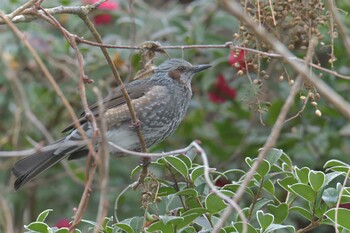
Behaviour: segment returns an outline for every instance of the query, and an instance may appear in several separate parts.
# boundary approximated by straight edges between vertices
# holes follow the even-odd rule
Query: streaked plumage
[[[192,95],[191,85],[191,81],[194,74],[211,66],[205,65],[193,66],[185,60],[177,59],[169,59],[160,65],[155,71],[154,75],[147,79],[134,81],[125,85],[125,87],[132,101],[137,116],[141,123],[141,128],[147,147],[149,147],[160,142],[171,134],[178,127],[186,112]],[[13,173],[17,178],[14,185],[16,190],[34,178],[42,172],[55,164],[64,158],[73,159],[79,158],[87,155],[87,147],[81,144],[77,145],[71,145],[66,146],[67,142],[81,142],[82,138],[72,123],[63,132],[70,132],[66,137],[57,141],[53,144],[43,148],[43,150],[20,160],[13,166]],[[131,118],[127,106],[119,88],[115,88],[103,101],[103,105],[105,110],[104,116],[107,124],[107,136],[108,140],[126,149],[139,151],[140,147],[138,138],[134,129],[131,125]],[[86,120],[84,112],[79,120],[88,137],[92,136],[91,124]],[[99,115],[98,103],[90,106],[92,112],[98,119]],[[110,152],[121,156],[121,152],[116,151],[114,148],[110,148]]]

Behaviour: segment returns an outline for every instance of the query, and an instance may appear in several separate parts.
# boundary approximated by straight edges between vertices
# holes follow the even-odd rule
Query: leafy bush
[[[60,1],[61,8],[53,1],[31,1],[26,6],[22,1],[12,0],[0,5],[0,120],[0,180],[0,232],[23,232],[23,225],[28,232],[68,232],[69,226],[77,232],[97,231],[106,232],[214,232],[215,227],[219,228],[217,232],[286,232],[328,232],[337,228],[338,232],[349,232],[349,189],[347,185],[350,161],[349,152],[349,62],[350,46],[347,32],[350,6],[346,0],[337,1],[336,6],[330,1],[240,1],[239,7],[229,8],[238,1],[191,1],[108,1],[88,14],[105,44],[123,45],[107,51],[124,82],[128,82],[146,68],[142,64],[156,65],[169,57],[182,57],[194,64],[209,63],[214,66],[193,80],[194,97],[186,117],[174,135],[151,149],[151,152],[175,150],[198,140],[182,152],[153,160],[149,166],[149,172],[140,185],[134,185],[143,168],[136,166],[138,158],[131,156],[110,161],[109,177],[99,164],[74,161],[52,168],[21,191],[14,193],[8,184],[11,168],[16,159],[2,158],[16,151],[18,156],[30,147],[38,148],[63,136],[59,132],[72,121],[70,114],[48,75],[43,74],[42,67],[46,67],[77,114],[83,110],[84,95],[91,104],[96,98],[94,88],[105,94],[117,85],[109,64],[98,46],[90,44],[97,39],[78,5],[95,4],[96,0]],[[157,45],[158,50],[146,49],[146,53],[140,52],[140,45]],[[43,62],[42,66],[32,57],[36,52]],[[3,19],[3,14],[7,15],[14,25]],[[147,64],[145,54],[155,61]],[[33,47],[34,51],[29,50],[26,42]],[[100,185],[108,179],[106,188]],[[88,178],[92,179],[91,185],[87,185]],[[83,62],[77,62],[80,54]]]

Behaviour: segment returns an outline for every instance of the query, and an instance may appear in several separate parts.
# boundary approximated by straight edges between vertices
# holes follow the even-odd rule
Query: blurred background
[[[196,139],[200,140],[209,157],[211,167],[215,167],[220,171],[234,168],[249,169],[243,160],[247,157],[255,157],[267,138],[296,75],[278,59],[268,58],[249,52],[214,49],[166,50],[171,57],[184,58],[194,64],[210,63],[214,67],[198,75],[193,81],[194,96],[186,117],[173,136],[150,150],[159,152],[183,148]],[[103,4],[89,17],[93,20],[105,44],[136,45],[146,41],[157,41],[164,45],[222,45],[229,41],[241,46],[253,48],[268,52],[269,48],[260,47],[250,33],[233,17],[212,0],[152,1],[137,1],[115,0]],[[61,132],[71,121],[68,112],[28,51],[6,25],[0,25],[0,151],[20,151],[49,143],[64,136]],[[321,169],[326,161],[332,158],[350,163],[350,124],[342,115],[320,97],[314,88],[304,84],[289,117],[296,115],[303,107],[300,97],[313,93],[317,106],[307,103],[299,116],[286,123],[276,146],[286,152],[298,167],[308,166],[313,169]],[[0,157],[0,205],[3,211],[10,209],[17,230],[21,230],[23,225],[33,220],[42,211],[48,208],[55,208],[48,220],[53,226],[63,219],[70,219],[84,189],[85,160],[66,162],[51,169],[15,194],[10,187],[10,172],[13,164],[19,157]],[[42,58],[77,114],[81,113],[82,107],[78,89],[78,64],[74,53],[58,29],[42,20],[38,19],[30,22],[17,23],[18,28],[25,34]],[[313,24],[320,34],[314,62],[346,75],[350,74],[349,65],[350,61],[337,34],[330,34],[331,27],[327,20],[327,9],[312,7],[321,19]],[[92,91],[93,86],[99,87],[104,96],[116,85],[109,68],[99,48],[80,44],[85,63],[85,72],[95,83],[86,85],[89,103],[94,103],[96,99]],[[131,170],[138,165],[138,158],[128,157],[119,159],[110,158],[110,181],[108,193],[111,206],[109,215],[113,214],[113,204],[116,197],[126,186],[136,180],[136,176],[130,177]],[[276,28],[268,28],[298,56],[303,58],[308,40],[301,27],[284,30],[281,25],[293,22],[294,18],[286,18],[287,22],[280,22]],[[140,68],[140,54],[135,50],[108,49],[124,81],[129,82]],[[121,200],[120,219],[142,214],[139,191],[129,191]],[[79,16],[64,14],[55,17],[70,32],[88,40],[94,40]],[[331,75],[313,70],[349,102],[349,82]],[[88,209],[84,217],[91,220],[95,217],[98,198],[98,185],[94,184]],[[43,6],[48,8],[60,5],[75,6],[96,2],[92,0],[75,1],[61,0],[57,1],[44,1]],[[0,10],[8,14],[26,1],[6,0],[0,3]],[[350,3],[346,0],[339,0],[336,5],[345,12],[350,12]],[[47,132],[40,131],[33,122],[33,116],[43,125]],[[159,64],[166,59],[166,55],[158,55],[154,64]],[[346,25],[350,27],[350,15],[343,18]],[[0,216],[0,227],[6,225],[6,219]],[[261,14],[265,19],[268,25],[268,16]],[[316,114],[316,109],[323,115]]]

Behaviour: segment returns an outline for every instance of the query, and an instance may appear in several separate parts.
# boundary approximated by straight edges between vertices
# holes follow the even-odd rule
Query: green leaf
[[[169,156],[164,158],[165,162],[166,161],[176,170],[185,178],[188,178],[188,168],[185,162],[184,162],[180,159],[176,157],[172,156]]]
[[[339,176],[345,174],[341,172],[337,172],[335,171],[333,172],[327,173],[325,176],[325,184],[324,184],[325,186],[329,184],[329,182],[330,182]]]
[[[113,222],[113,217],[105,217],[104,221],[102,225],[102,229],[107,229],[108,225],[112,220]]]
[[[347,164],[339,160],[334,159],[330,159],[332,160],[327,161],[324,166],[324,168],[337,167],[343,166],[344,167],[350,168],[350,165]]]
[[[281,163],[286,165],[282,166],[285,170],[287,170],[291,171],[293,167],[293,164],[290,158],[287,154],[283,153],[282,154],[280,158],[282,162],[283,160],[283,163]]]
[[[63,227],[65,228],[61,228],[54,232],[57,233],[68,233],[69,232],[69,228]]]
[[[160,196],[168,196],[168,195],[176,193],[176,189],[173,187],[165,186],[163,186],[159,188],[157,195]]]
[[[294,177],[290,176],[280,180],[277,180],[277,183],[283,188],[287,191],[289,192],[293,192],[292,191],[289,187],[290,186],[297,183],[297,181]]]
[[[265,160],[269,162],[270,164],[271,165],[276,164],[279,159],[280,159],[282,154],[283,154],[283,150],[272,148],[274,149],[270,149],[267,154],[265,158]]]
[[[246,157],[245,160],[245,161],[249,167],[251,167],[253,163],[253,161],[250,157]]]
[[[39,215],[36,220],[38,222],[44,222],[47,217],[49,213],[53,211],[53,209],[49,209],[42,211]]]
[[[183,217],[176,216],[172,216],[164,215],[163,216],[159,216],[160,219],[165,225],[170,224],[175,225],[175,226],[181,222],[183,221]]]
[[[144,218],[143,217],[139,217],[137,216],[130,219],[130,224],[129,224],[131,228],[135,231],[133,232],[140,232],[142,231]]]
[[[350,165],[347,164],[341,161],[334,159],[327,161],[324,166],[324,168],[327,168],[326,171],[332,170],[333,171],[342,172],[347,173],[350,167]]]
[[[274,185],[270,179],[266,179],[263,184],[263,189],[270,193],[272,195],[274,195],[275,191],[275,189]]]
[[[190,174],[190,178],[194,184],[194,182],[195,182],[198,177],[199,179],[199,177],[204,175],[204,166],[198,166],[192,170]]]
[[[85,223],[89,224],[95,227],[97,226],[97,223],[93,221],[84,219],[80,220]]]
[[[309,186],[305,184],[303,184],[297,183],[299,184],[290,185],[289,187],[292,191],[292,192],[306,200],[310,202],[310,203],[314,203],[314,202],[316,198],[316,192]]]
[[[332,167],[328,169],[325,170],[328,171],[330,170],[343,173],[343,174],[348,172],[349,168],[350,167],[339,166],[336,166]]]
[[[298,206],[294,206],[290,208],[289,211],[292,212],[296,212],[298,213],[307,219],[307,220],[312,221],[312,213],[306,209],[302,207]]]
[[[170,224],[165,224],[161,221],[158,221],[152,224],[147,228],[147,232],[158,232],[169,233],[167,232],[171,233],[174,232],[174,229],[172,225]],[[141,232],[143,231],[138,231]]]
[[[175,194],[179,196],[181,195],[184,196],[192,196],[196,197],[198,196],[198,192],[195,189],[191,188],[186,188],[188,189],[181,190]]]
[[[265,214],[262,210],[258,210],[256,214],[258,222],[261,228],[261,231],[264,232],[274,221],[274,216],[271,214],[267,213]]]
[[[266,198],[262,198],[260,199],[256,202],[253,210],[252,213],[255,213],[260,210],[264,208],[265,208],[266,205],[272,202],[272,200]]]
[[[183,228],[178,231],[180,233],[197,233],[196,229],[192,226],[188,226],[184,228]]]
[[[277,230],[284,229],[288,229],[292,232],[295,232],[295,228],[293,226],[289,225],[272,224],[271,224],[265,231],[265,233],[272,232],[280,232]]]
[[[28,225],[24,227],[27,229],[38,233],[51,233],[52,231],[50,227],[45,223],[41,222],[33,222]]]
[[[322,198],[325,203],[330,207],[335,205],[336,204],[338,199],[339,193],[336,189],[331,187],[332,188],[329,188],[325,189],[322,195]]]
[[[254,178],[256,182],[253,183],[253,185],[255,185],[259,187],[262,179],[261,175],[257,173],[256,172],[253,176],[253,178]],[[251,185],[252,184],[248,185],[251,186]]]
[[[270,169],[271,167],[269,162],[265,160],[262,160],[262,161],[257,170],[257,173],[261,175],[259,176],[265,177],[270,171]]]
[[[207,212],[208,212],[208,210],[204,208],[198,207],[200,208],[192,208],[184,212],[181,216],[183,217],[194,213],[198,215],[201,215]]]
[[[350,195],[342,195],[341,198],[341,202],[339,203],[350,203]]]
[[[296,167],[295,169],[296,173],[296,174],[298,178],[301,183],[306,184],[308,183],[308,178],[310,170],[308,167],[304,167],[300,169]]]
[[[238,222],[233,225],[235,228],[237,233],[238,232],[243,232],[243,224],[245,223],[239,222]],[[247,233],[258,233],[258,232],[252,225],[248,223],[247,226]],[[231,232],[230,230],[229,232]]]
[[[261,164],[260,164],[258,169],[257,170],[257,174],[258,174],[262,177],[263,177],[270,171],[270,167],[271,167],[269,162],[265,160],[262,160]],[[257,159],[252,160],[251,158],[247,157],[246,157],[245,161],[250,168]]]
[[[325,213],[328,209],[327,205],[325,203],[321,203],[315,210],[315,216],[320,219],[322,219],[323,218]]]
[[[118,223],[111,225],[116,229],[120,229],[128,233],[134,233],[134,231],[132,227],[127,224],[123,223]]]
[[[276,206],[272,204],[268,204],[267,207],[270,213],[274,215],[274,222],[278,224],[282,223],[287,217],[289,212],[289,209],[287,204],[286,203],[282,203],[277,206]]]
[[[191,223],[200,216],[201,215],[199,215],[196,213],[191,213],[193,214],[188,214],[185,216],[181,216],[183,217],[183,221],[182,221],[178,224],[176,225],[177,229],[180,229],[186,226]]]
[[[192,168],[192,162],[190,158],[189,157],[182,154],[178,154],[180,155],[175,156],[184,162],[189,169]]]
[[[337,224],[347,229],[348,230],[350,230],[350,220],[349,222],[350,216],[350,210],[342,208],[338,208],[337,215]],[[332,209],[327,211],[325,214],[331,221],[335,223],[336,222],[335,218],[336,214],[336,209],[334,208]]]
[[[219,212],[226,208],[227,206],[227,204],[219,197],[215,194],[213,193],[211,193],[206,197],[205,202],[205,206],[210,212],[215,213]],[[222,193],[230,197],[234,195],[234,193],[227,190],[221,190]]]
[[[139,165],[133,169],[130,175],[130,177],[132,177],[142,169],[142,167],[143,166]]]
[[[324,186],[325,180],[325,174],[323,172],[319,171],[312,171],[312,169],[309,173],[309,175],[308,179],[312,189],[316,192],[317,192]]]

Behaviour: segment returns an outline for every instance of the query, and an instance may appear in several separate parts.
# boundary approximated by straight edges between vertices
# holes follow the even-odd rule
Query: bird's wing
[[[139,102],[137,100],[144,96],[152,87],[152,84],[149,82],[139,82],[143,80],[137,80],[133,82],[125,85],[125,87],[127,91],[132,102]],[[115,89],[106,97],[102,101],[105,113],[112,109],[113,109],[124,104],[126,104],[126,102],[119,87]],[[99,108],[98,110],[99,102],[92,104],[89,108],[94,116],[98,118],[99,112]],[[87,120],[85,116],[85,112],[83,112],[80,116],[79,120],[80,124],[84,124]],[[72,123],[63,130],[62,133],[67,132],[75,128],[76,128],[74,123]]]

